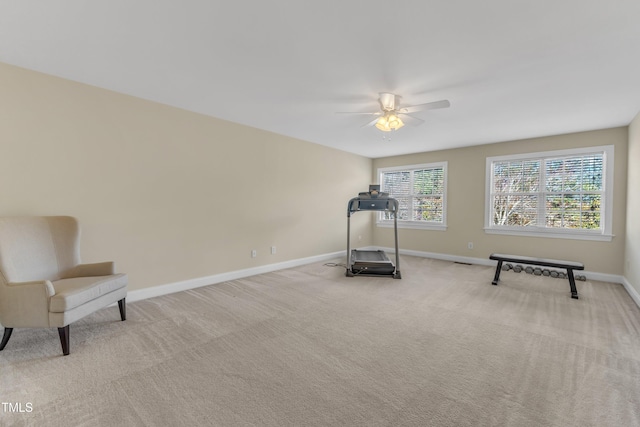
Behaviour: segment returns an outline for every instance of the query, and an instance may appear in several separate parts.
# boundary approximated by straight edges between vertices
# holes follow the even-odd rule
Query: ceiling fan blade
[[[433,102],[400,108],[398,111],[400,113],[413,113],[413,112],[429,110],[433,109],[446,108],[450,107],[450,102],[447,100],[437,101]]]
[[[370,127],[376,124],[379,119],[377,117],[367,123],[361,126],[361,128],[368,127]]]
[[[409,114],[403,113],[398,113],[398,114],[403,121],[408,124],[414,126],[416,126],[420,125],[425,122],[424,120],[417,117],[415,117]]]
[[[342,114],[361,115],[373,115],[378,116],[382,114],[379,112],[337,112],[334,114]]]

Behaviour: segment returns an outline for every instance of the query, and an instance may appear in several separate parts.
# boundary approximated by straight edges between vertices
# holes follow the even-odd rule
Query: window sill
[[[448,227],[444,224],[425,223],[406,221],[398,221],[398,225],[397,225],[399,229],[418,229],[427,230],[446,231]],[[376,222],[377,227],[386,228],[393,228],[395,222],[391,221],[380,221]]]
[[[611,234],[607,234],[596,232],[563,231],[557,230],[540,229],[534,230],[499,229],[488,227],[484,228],[485,233],[490,234],[521,236],[568,239],[599,241],[611,241],[614,236]]]

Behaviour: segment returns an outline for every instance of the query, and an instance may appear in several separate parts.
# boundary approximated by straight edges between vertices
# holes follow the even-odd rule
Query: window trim
[[[447,231],[447,201],[448,161],[436,162],[421,164],[406,165],[380,168],[377,169],[378,184],[381,185],[381,191],[386,191],[382,187],[382,174],[387,172],[408,171],[441,168],[443,169],[443,192],[442,215],[443,219],[442,223],[431,221],[422,221],[402,220],[398,219],[397,224],[398,228],[411,229],[417,229],[443,231]],[[383,228],[393,228],[393,220],[383,220],[383,215],[381,213],[376,216],[376,226]]]
[[[614,145],[598,146],[520,154],[486,157],[485,184],[485,212],[484,231],[488,234],[494,234],[543,237],[585,240],[612,241],[613,235],[613,205],[614,183]],[[493,172],[492,167],[494,162],[504,161],[534,159],[545,160],[549,158],[594,154],[594,153],[603,154],[603,191],[604,195],[603,199],[604,207],[601,211],[601,222],[602,228],[598,230],[570,229],[560,229],[536,226],[522,227],[497,226],[492,224],[492,208],[491,199]]]

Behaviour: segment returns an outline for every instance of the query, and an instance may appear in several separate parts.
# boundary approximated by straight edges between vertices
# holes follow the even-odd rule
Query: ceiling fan
[[[401,96],[395,94],[384,92],[380,92],[378,101],[380,105],[380,111],[368,113],[348,112],[344,112],[339,114],[355,114],[376,116],[375,118],[362,127],[375,125],[380,130],[386,132],[399,129],[404,126],[404,121],[415,126],[422,124],[425,121],[410,114],[413,113],[428,110],[442,108],[448,108],[451,103],[447,100],[443,100],[421,104],[401,107],[400,104]]]

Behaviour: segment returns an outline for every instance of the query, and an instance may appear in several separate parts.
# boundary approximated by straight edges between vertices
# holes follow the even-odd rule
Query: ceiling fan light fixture
[[[377,121],[375,125],[376,128],[384,132],[387,132],[391,130],[389,126],[388,121],[386,115],[381,117],[377,120]]]
[[[396,115],[392,113],[388,115],[387,120],[389,128],[396,130],[404,126],[404,124],[400,118]]]
[[[405,125],[398,116],[392,112],[388,112],[383,116],[378,119],[375,125],[378,129],[384,132],[388,132],[390,131],[399,129]]]

